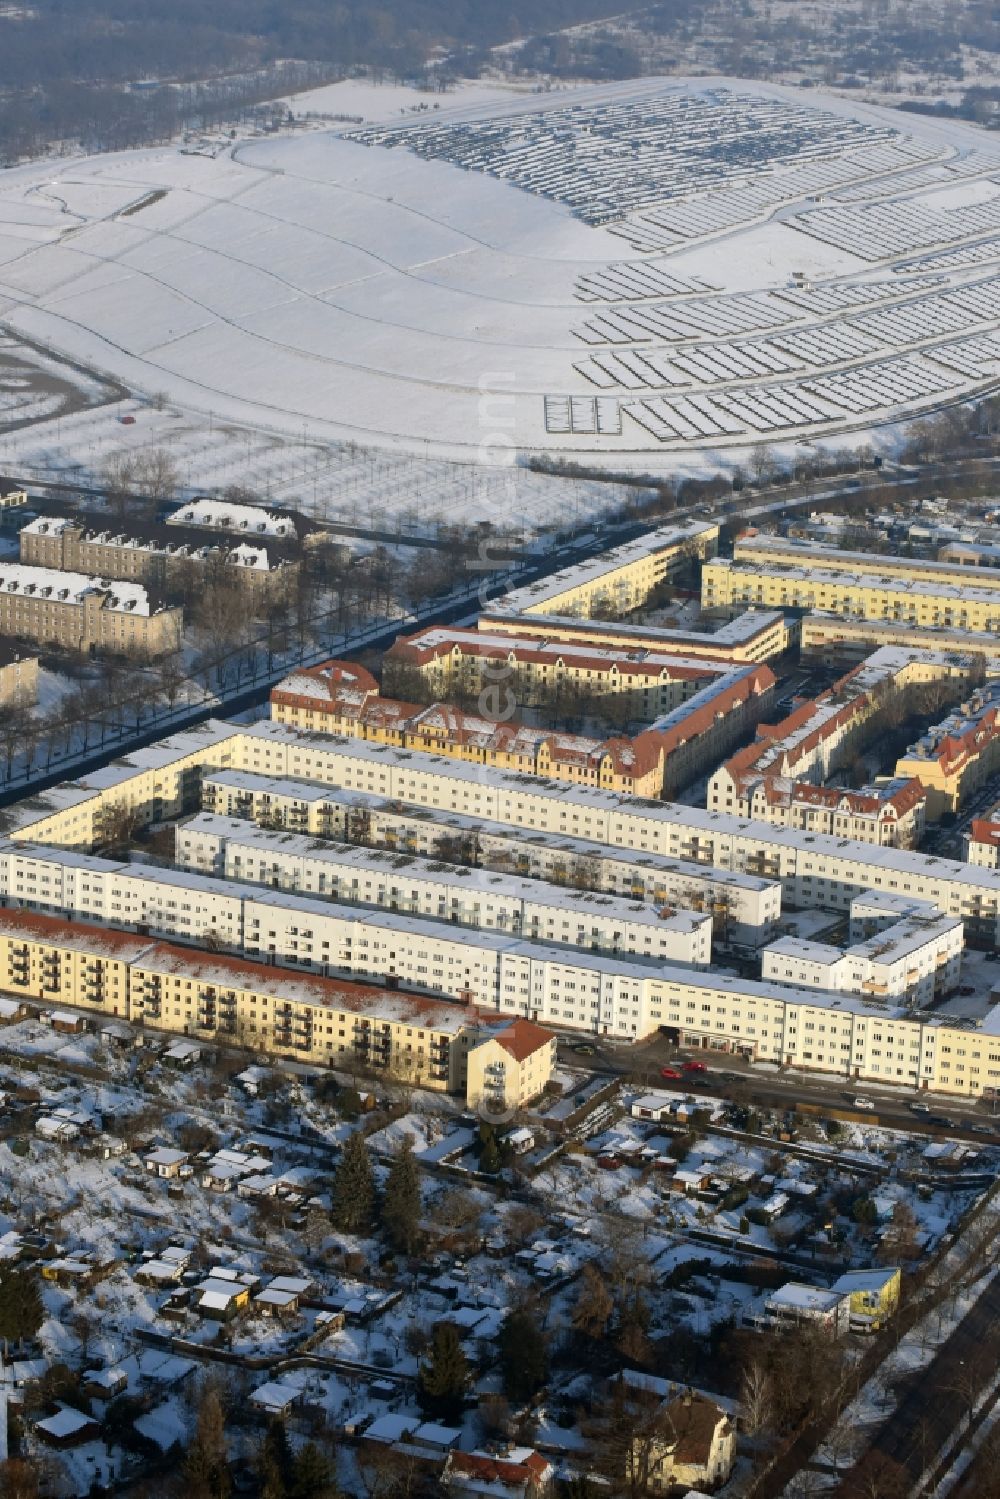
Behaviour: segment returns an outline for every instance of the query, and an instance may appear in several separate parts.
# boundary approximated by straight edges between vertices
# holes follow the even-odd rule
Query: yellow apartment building
[[[719,525],[711,522],[693,521],[659,529],[510,592],[492,606],[494,614],[571,616],[585,619],[602,615],[613,618],[641,607],[658,586],[673,579],[691,560],[704,560],[718,551]]]
[[[479,615],[476,628],[487,635],[502,632],[505,636],[535,638],[542,632],[547,642],[565,643],[593,650],[650,651],[733,665],[764,662],[783,654],[792,645],[792,627],[788,617],[777,611],[752,609],[725,623],[711,634],[676,629],[663,625],[634,625],[629,623],[547,616],[517,615],[490,609]]]
[[[129,976],[131,963],[149,948],[149,939],[101,928],[91,928],[42,914],[5,912],[0,915],[0,988],[9,995],[42,1003],[67,1004],[125,1018],[129,1017]]]
[[[991,674],[1000,673],[1000,642],[995,635],[938,627],[932,629],[884,619],[846,619],[827,613],[816,612],[805,616],[801,622],[801,648],[803,657],[817,658],[828,664],[845,663],[863,660],[876,648],[887,645],[915,648],[937,653],[948,652],[984,656]]]
[[[770,609],[791,608],[817,610],[850,618],[898,622],[922,628],[995,633],[1000,631],[1000,590],[990,591],[951,583],[901,579],[878,570],[879,559],[871,558],[871,571],[856,573],[809,568],[778,567],[776,558],[764,563],[716,559],[706,564],[702,573],[702,608],[735,613],[751,605]]]
[[[551,1078],[556,1062],[556,1037],[554,1033],[526,1019],[520,1018],[481,1042],[470,1052],[468,1060],[467,1099],[471,1107],[481,1107],[493,1116],[522,1108],[542,1094]]]
[[[0,911],[0,987],[22,1000],[89,1009],[161,1030],[212,1040],[220,1039],[277,1055],[410,1082],[415,1086],[462,1093],[476,1106],[492,1093],[509,1105],[544,1089],[552,1056],[552,1035],[522,1016],[264,964],[20,911]],[[828,993],[667,966],[641,974],[625,962],[642,1035],[660,1027],[681,1043],[843,1076],[971,1098],[1000,1095],[1000,1005],[993,1006],[980,1021],[940,1022],[838,991]],[[570,952],[560,971],[582,977],[581,959]],[[487,1025],[506,1022],[506,1045]],[[576,1016],[569,1028],[594,1029]],[[482,1058],[469,1056],[482,1045]]]
[[[898,555],[846,550],[819,544],[814,541],[777,536],[748,534],[738,538],[734,544],[734,560],[740,565],[776,568],[802,568],[814,566],[831,573],[846,574],[872,573],[905,581],[918,581],[1000,591],[1000,578],[996,568],[971,566],[957,561],[921,559]]]
[[[667,740],[655,732],[643,732],[634,738],[610,737],[605,740],[529,727],[515,720],[498,721],[439,702],[425,706],[379,695],[378,685],[362,667],[330,661],[322,666],[298,670],[272,690],[270,697],[272,721],[309,733],[349,736],[377,744],[447,756],[499,771],[509,771],[650,797],[661,795]]]
[[[728,665],[658,652],[552,641],[541,635],[534,638],[447,626],[431,626],[414,635],[398,639],[383,659],[383,684],[387,691],[405,691],[415,674],[435,697],[494,689],[498,705],[513,699],[522,705],[552,703],[562,692],[597,698],[627,698],[627,712],[647,721],[680,705],[706,684],[719,679],[730,669]]]

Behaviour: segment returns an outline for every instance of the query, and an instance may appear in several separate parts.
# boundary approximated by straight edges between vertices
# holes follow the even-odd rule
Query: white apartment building
[[[762,955],[762,978],[767,981],[855,995],[919,1008],[952,991],[959,981],[965,933],[961,921],[932,910],[908,914],[846,948],[787,936],[766,947]]]
[[[560,886],[575,885],[662,907],[676,906],[713,915],[716,941],[757,949],[767,940],[781,914],[780,882],[647,852],[635,857],[587,839],[527,833],[493,820],[437,811],[432,818],[425,809],[361,791],[345,791],[304,781],[274,779],[245,771],[206,772],[202,785],[202,806],[225,816],[246,818],[266,828],[281,828],[406,853],[466,863],[475,855],[481,867],[542,879]]]
[[[933,902],[943,913],[961,917],[973,939],[995,945],[1000,937],[1000,872],[963,863],[765,824],[683,805],[637,798],[470,765],[450,759],[351,740],[304,735],[267,721],[245,727],[211,722],[188,735],[179,735],[91,777],[53,789],[6,810],[6,832],[12,839],[90,849],[106,808],[125,801],[137,807],[141,820],[178,815],[195,808],[202,774],[223,767],[266,776],[317,781],[424,808],[431,819],[453,814],[483,818],[546,837],[576,837],[624,851],[633,863],[646,853],[781,881],[787,905],[847,911],[854,896],[873,888]]]
[[[437,757],[350,741],[318,741],[267,722],[247,727],[239,753],[243,769],[265,774],[322,780],[423,806],[435,813],[445,811],[480,816],[545,833],[579,837],[630,850],[631,855],[649,852],[781,880],[787,905],[846,911],[855,896],[874,887],[931,901],[947,914],[961,916],[981,940],[997,941],[1000,912],[1000,878],[991,871],[944,859],[929,860],[919,853],[882,848],[825,835],[775,827],[716,812],[567,785],[548,784],[513,773],[490,776],[477,768]]]
[[[709,1047],[858,1080],[880,1080],[971,1097],[1000,1087],[1000,1006],[994,1006],[981,1023],[924,1019],[844,993],[812,992],[767,982],[655,963],[628,956],[609,957],[387,912],[372,913],[288,893],[223,882],[190,872],[119,865],[92,856],[6,844],[0,847],[0,899],[4,904],[219,948],[306,974],[373,979],[384,986],[458,999],[511,1020],[519,1016],[548,1025],[635,1040],[663,1028],[682,1044]]]
[[[336,845],[319,846],[313,838],[288,832],[261,830],[246,822],[203,812],[175,828],[175,862],[182,868],[235,880],[439,920],[465,927],[494,931],[606,953],[626,953],[684,965],[707,966],[711,957],[712,917],[686,910],[661,909],[606,894],[557,887],[547,883],[477,868],[463,868],[390,852]]]
[[[849,938],[851,942],[859,942],[898,923],[907,917],[918,916],[933,918],[941,914],[933,903],[878,890],[870,890],[860,894],[851,901],[849,916]]]

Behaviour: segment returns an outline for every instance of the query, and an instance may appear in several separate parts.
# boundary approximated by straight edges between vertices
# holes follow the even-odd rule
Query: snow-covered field
[[[538,95],[489,85],[438,96],[348,83],[295,98],[294,110],[382,121],[241,142],[214,155],[163,148],[11,170],[0,185],[0,323],[19,334],[231,431],[266,433],[299,454],[308,488],[310,448],[349,440],[419,456],[496,463],[512,448],[654,462],[865,429],[990,388],[1000,375],[1000,142],[965,124],[900,116],[836,98],[757,84],[652,79]]]
[[[623,486],[595,481],[551,478],[520,467],[454,461],[343,442],[324,443],[302,434],[285,436],[221,421],[210,415],[126,400],[43,421],[0,435],[0,470],[35,480],[65,480],[100,489],[104,472],[112,459],[157,448],[168,452],[175,465],[183,495],[206,494],[236,485],[251,490],[263,503],[294,507],[319,520],[433,535],[439,523],[466,525],[484,519],[501,528],[516,527],[527,536],[547,528],[580,527],[607,516],[623,499]],[[122,424],[125,416],[135,417],[134,424]]]

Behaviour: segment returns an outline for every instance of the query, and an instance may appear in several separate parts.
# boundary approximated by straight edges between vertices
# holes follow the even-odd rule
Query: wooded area
[[[58,141],[77,140],[88,150],[119,149],[164,139],[185,127],[209,128],[285,91],[336,79],[360,68],[389,69],[393,74],[419,78],[429,58],[438,47],[473,53],[520,36],[530,27],[553,29],[615,13],[614,0],[537,0],[528,14],[511,5],[484,5],[478,0],[401,0],[382,6],[347,0],[335,6],[312,0],[285,5],[269,0],[220,0],[209,10],[194,0],[149,0],[140,9],[121,0],[41,0],[33,9],[0,17],[0,164],[39,154]]]

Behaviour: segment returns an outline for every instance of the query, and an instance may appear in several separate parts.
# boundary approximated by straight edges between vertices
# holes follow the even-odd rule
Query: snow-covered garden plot
[[[894,267],[894,274],[910,274],[914,269],[932,271],[950,271],[972,268],[1000,259],[1000,238],[994,237],[954,250],[931,256],[924,257],[914,264],[906,264]]]
[[[954,242],[994,232],[1000,225],[1000,196],[981,202],[948,208],[936,208],[933,196],[924,200],[817,209],[795,216],[790,222],[802,232],[872,262],[894,259],[923,248],[945,247]]]
[[[715,193],[634,214],[613,229],[638,250],[662,249],[670,244],[705,237],[767,217],[777,207],[824,192],[844,182],[898,171],[913,160],[936,154],[933,149],[902,139],[878,148],[854,152],[843,160],[821,161],[779,170],[766,180],[728,192]]]
[[[967,378],[975,380],[983,378],[984,373],[994,373],[1000,364],[1000,336],[984,336],[966,339],[956,343],[935,347],[933,354],[934,361],[958,372]]]
[[[78,410],[85,410],[112,397],[114,392],[102,382],[81,370],[73,369],[14,339],[0,336],[0,433]]]
[[[343,444],[304,442],[206,421],[168,409],[160,412],[131,400],[28,426],[0,438],[0,469],[38,479],[68,480],[99,488],[103,471],[114,458],[154,447],[163,448],[175,462],[183,494],[211,494],[235,485],[254,492],[264,505],[291,506],[319,519],[361,526],[378,524],[434,535],[438,523],[487,519],[498,525],[518,524],[529,532],[567,520],[599,519],[620,505],[624,494],[620,485],[584,480],[554,480],[521,467],[454,463]],[[604,433],[617,427],[617,402],[601,402],[596,413],[597,431]],[[122,425],[122,416],[133,416],[135,425]]]
[[[228,144],[207,156],[160,148],[9,171],[0,185],[0,325],[157,401],[106,407],[88,426],[48,401],[51,392],[0,381],[0,422],[21,423],[21,436],[0,442],[0,466],[15,473],[97,475],[109,452],[155,441],[171,450],[188,493],[246,484],[264,501],[363,526],[383,517],[421,526],[454,516],[546,521],[565,512],[567,491],[515,472],[501,460],[516,453],[582,455],[641,470],[666,447],[690,451],[696,465],[706,447],[822,427],[828,432],[899,418],[986,389],[991,375],[976,364],[950,365],[950,384],[898,382],[900,405],[825,406],[801,382],[911,355],[941,345],[1000,326],[990,260],[933,261],[975,244],[998,244],[1000,143],[960,123],[922,120],[768,85],[646,79],[538,95],[460,91],[390,127],[303,130]],[[590,516],[608,508],[608,492],[572,490],[571,507]],[[620,422],[620,403],[642,399],[638,421]],[[905,276],[873,269],[880,257],[906,265]],[[872,196],[837,202],[836,193],[858,187]]]
[[[638,300],[655,297],[670,297],[696,294],[717,289],[698,277],[683,277],[672,274],[668,267],[655,264],[618,262],[601,271],[585,274],[579,277],[575,287],[575,295],[582,301],[608,302]]]
[[[779,326],[793,320],[797,316],[768,292],[704,299],[694,299],[676,303],[635,306],[588,317],[582,325],[580,336],[589,342],[588,333],[603,342],[626,343],[652,338],[681,340],[701,335],[720,337]]]
[[[512,180],[520,187],[565,203],[590,223],[607,223],[644,205],[750,179],[763,168],[841,156],[846,152],[894,140],[889,129],[785,101],[716,88],[694,95],[676,91],[640,100],[573,105],[505,119],[411,126],[356,132],[351,138],[368,145],[404,146],[417,154]]]
[[[803,286],[794,285],[776,289],[773,295],[797,308],[808,317],[819,318],[881,303],[897,301],[920,292],[926,292],[945,285],[944,278],[930,275],[913,276],[905,282],[898,279],[881,279]]]

